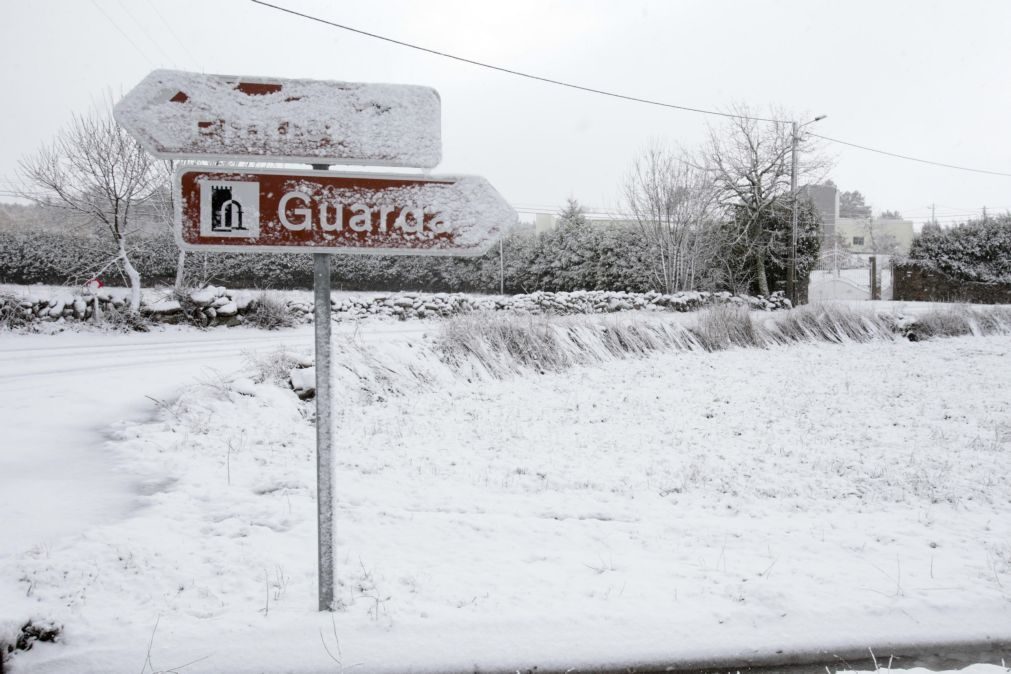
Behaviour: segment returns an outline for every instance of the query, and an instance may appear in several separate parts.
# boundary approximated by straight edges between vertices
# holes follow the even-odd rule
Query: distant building
[[[822,248],[826,249],[834,245],[836,235],[842,239],[841,243],[849,252],[859,254],[908,254],[914,235],[912,221],[902,219],[880,218],[845,218],[839,216],[839,191],[834,185],[808,185],[801,188],[801,194],[810,198],[822,218],[823,225],[822,236]]]
[[[556,224],[557,217],[549,213],[535,213],[534,229],[537,234],[539,234],[553,230]]]
[[[831,241],[836,233],[835,229],[839,211],[839,191],[834,185],[808,185],[800,188],[801,197],[810,198],[817,212],[822,216],[822,235],[824,241]]]
[[[850,252],[861,254],[908,254],[914,237],[913,222],[905,219],[879,218],[838,218],[836,222],[836,233],[842,238],[842,242]]]

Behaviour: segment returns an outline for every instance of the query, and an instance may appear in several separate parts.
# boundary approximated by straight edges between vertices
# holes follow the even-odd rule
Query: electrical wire
[[[815,133],[809,131],[809,135],[831,142],[856,148],[867,151],[910,161],[931,165],[959,170],[1005,177],[1011,177],[1011,173],[1002,172],[950,164],[919,158],[874,148],[830,137]]]
[[[574,89],[629,101],[690,112],[732,118],[774,123],[791,123],[786,120],[748,116],[680,105],[632,96],[571,83],[531,74],[455,55],[392,38],[342,24],[261,0],[250,0],[250,2],[304,19],[412,49],[516,76]],[[952,169],[1011,178],[1011,173],[968,167],[923,159],[866,146],[859,144],[809,132],[809,135],[831,142],[895,158]]]
[[[412,49],[520,77],[596,94],[629,101],[678,110],[722,117],[783,124],[790,123],[790,121],[729,113],[675,104],[618,93],[563,81],[519,71],[455,55],[388,37],[324,19],[260,0],[249,0],[253,3],[322,24]]]
[[[174,59],[163,49],[161,45],[138,19],[129,8],[128,5],[121,0],[115,0],[123,11],[123,14],[127,16],[141,31],[149,44],[153,45],[158,52],[165,58],[165,62],[177,67]]]
[[[148,5],[149,5],[161,21],[177,44],[180,46],[189,58],[192,63],[199,66],[200,62],[196,59],[158,9],[154,1],[152,0],[147,0]]]
[[[150,57],[131,39],[127,33],[122,30],[119,26],[112,18],[95,0],[91,0],[91,3],[106,19],[134,48],[153,68],[154,63]]]

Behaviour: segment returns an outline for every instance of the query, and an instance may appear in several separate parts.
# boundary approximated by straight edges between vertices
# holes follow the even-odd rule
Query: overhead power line
[[[150,57],[129,36],[99,4],[95,0],[91,0],[91,3],[105,18],[134,48],[150,65],[154,66],[154,63]]]
[[[813,136],[831,142],[852,147],[871,152],[902,159],[937,166],[965,171],[1007,177],[1011,177],[1011,173],[1001,172],[956,165],[919,158],[874,148],[814,133],[809,134]]]
[[[155,3],[151,0],[147,0],[148,3],[177,44],[179,45],[189,58],[195,65],[199,66],[200,62],[195,58],[194,58],[192,53],[179,37],[178,35],[158,9]]]
[[[729,113],[675,104],[618,93],[531,74],[459,56],[370,32],[270,3],[263,0],[249,0],[256,4],[311,21],[379,40],[431,54],[512,75],[587,92],[634,102],[690,112],[723,117],[775,123],[787,123],[791,121]],[[1011,177],[1010,173],[974,168],[934,161],[878,149],[818,134],[811,133],[811,135],[827,141],[891,157],[935,166],[1004,177]]]
[[[315,22],[401,46],[508,74],[529,79],[614,98],[661,107],[722,117],[776,123],[789,123],[789,121],[730,113],[669,103],[608,91],[523,72],[455,55],[388,37],[335,22],[260,0],[249,0],[254,3]]]
[[[158,52],[166,59],[166,63],[173,65],[173,67],[177,67],[175,61],[153,36],[139,19],[135,16],[126,3],[121,0],[115,0],[123,12],[141,31],[149,44],[153,45]]]

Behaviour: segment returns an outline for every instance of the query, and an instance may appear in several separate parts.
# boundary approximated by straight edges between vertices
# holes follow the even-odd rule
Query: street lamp
[[[796,306],[798,297],[796,279],[797,267],[798,219],[798,210],[797,206],[798,200],[797,190],[798,174],[797,159],[799,130],[804,127],[815,122],[825,119],[828,115],[820,115],[803,124],[798,124],[796,121],[792,122],[791,182],[792,211],[791,220],[791,253],[788,273],[787,290],[792,306]]]

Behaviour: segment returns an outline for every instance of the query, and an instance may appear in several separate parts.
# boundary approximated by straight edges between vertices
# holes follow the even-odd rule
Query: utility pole
[[[792,307],[797,305],[796,271],[797,263],[798,223],[798,208],[797,181],[798,169],[797,165],[798,143],[798,125],[795,120],[792,124],[791,173],[791,199],[792,203],[791,224],[791,250],[790,263],[788,271],[787,291]]]
[[[787,293],[792,305],[796,306],[798,298],[797,285],[797,261],[798,227],[798,154],[799,130],[805,126],[824,119],[827,115],[820,115],[802,125],[798,125],[796,121],[792,122],[791,169],[791,196],[792,202],[791,225],[791,249],[790,262],[788,270]]]
[[[935,212],[935,205],[936,204],[932,203],[931,208],[931,224],[935,225],[937,224]]]
[[[988,221],[988,215],[986,206],[984,204],[982,211],[982,216],[983,222],[985,225]]]

